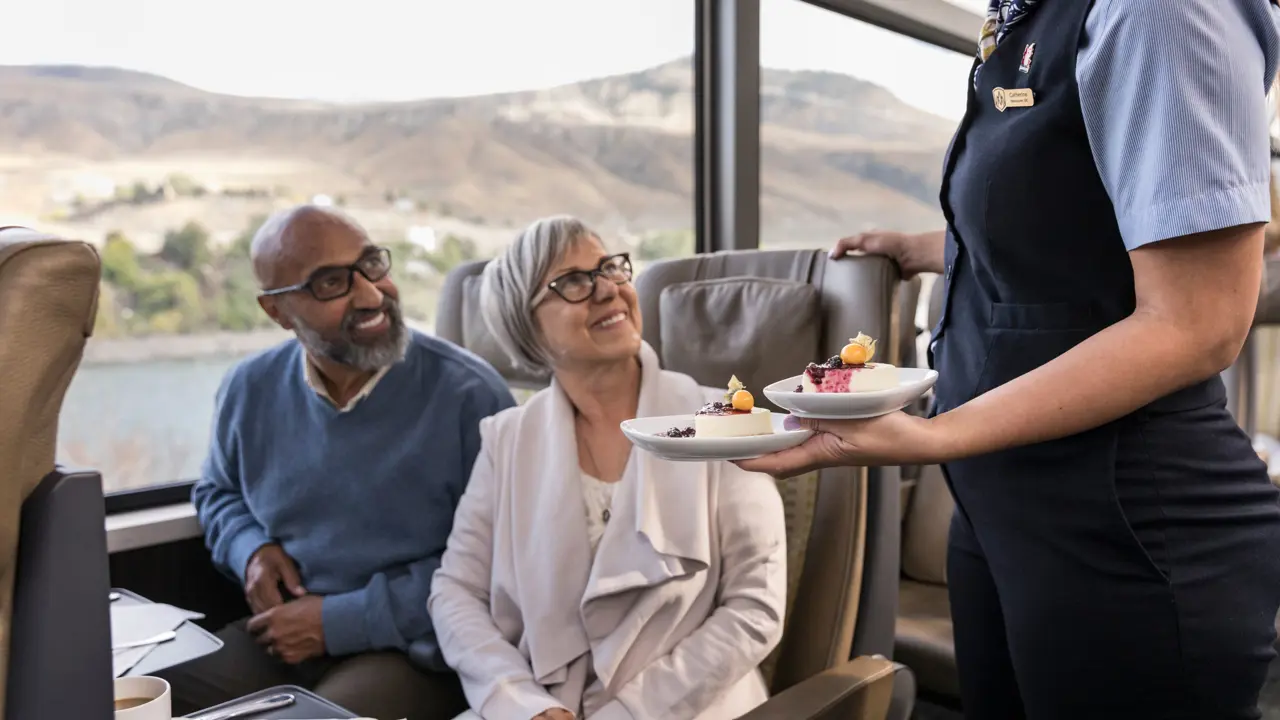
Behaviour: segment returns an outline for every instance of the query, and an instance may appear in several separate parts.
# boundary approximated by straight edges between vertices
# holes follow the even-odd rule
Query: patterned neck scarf
[[[1010,30],[1028,17],[1040,4],[1043,0],[989,0],[987,15],[980,32],[978,58],[983,64]],[[974,76],[976,87],[977,71]]]

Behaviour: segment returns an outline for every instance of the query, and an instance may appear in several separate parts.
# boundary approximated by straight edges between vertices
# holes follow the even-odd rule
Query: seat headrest
[[[524,373],[513,367],[511,360],[498,344],[482,318],[479,309],[479,298],[481,283],[481,275],[488,261],[473,261],[457,266],[447,274],[438,303],[435,332],[440,337],[473,352],[491,365],[513,386],[527,388],[539,388],[548,384],[546,379]]]
[[[799,361],[818,352],[822,335],[819,292],[815,286],[797,281],[746,276],[676,282],[658,290],[658,316],[643,316],[646,338],[656,333],[657,342],[649,341],[660,354],[662,367],[685,372],[706,387],[725,387],[732,375],[740,379],[764,407],[769,405],[760,388],[800,372],[809,360]]]
[[[896,266],[884,257],[860,256],[831,260],[823,250],[728,251],[656,262],[636,277],[646,341],[658,352],[666,368],[691,375],[701,383],[713,387],[723,386],[734,373],[763,401],[761,387],[802,372],[806,364],[836,355],[849,338],[861,331],[878,339],[878,359],[897,364],[901,362],[901,324],[897,295],[900,284]]]
[[[101,262],[95,249],[88,243],[63,239],[26,228],[0,227],[0,367],[5,368],[5,382],[0,384],[0,407],[7,408],[0,421],[0,445],[20,435],[41,448],[40,468],[29,468],[33,484],[54,468],[52,457],[56,420],[67,385],[78,367],[86,340],[92,333],[96,316]],[[9,461],[0,449],[0,466]]]

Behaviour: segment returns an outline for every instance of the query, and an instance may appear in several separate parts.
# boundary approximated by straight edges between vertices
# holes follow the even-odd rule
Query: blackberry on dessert
[[[899,385],[897,368],[891,364],[871,362],[876,350],[876,341],[869,336],[859,333],[842,348],[840,354],[820,363],[810,363],[803,374],[800,392],[811,393],[839,393],[862,392],[890,389]]]
[[[768,410],[754,407],[754,397],[734,375],[730,381],[723,401],[711,402],[701,408],[695,415],[695,436],[700,438],[713,437],[737,437],[772,434],[773,430],[771,415]]]
[[[730,415],[748,413],[752,411],[750,409],[744,410],[740,410],[736,408],[730,403],[715,401],[705,405],[696,413],[706,415]]]

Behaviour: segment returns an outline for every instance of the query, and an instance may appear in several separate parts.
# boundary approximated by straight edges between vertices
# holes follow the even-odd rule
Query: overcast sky
[[[234,94],[337,100],[400,100],[529,89],[640,69],[693,53],[693,3],[689,0],[370,0],[357,3],[329,3],[330,11],[312,0],[221,0],[216,3],[178,0],[12,0],[0,13],[0,24],[23,31],[7,33],[0,47],[0,64],[60,63],[114,66],[157,73],[207,90]],[[762,0],[762,63],[769,68],[833,70],[884,85],[910,104],[954,119],[962,115],[970,57],[898,36],[794,0]],[[987,0],[950,0],[976,10]]]

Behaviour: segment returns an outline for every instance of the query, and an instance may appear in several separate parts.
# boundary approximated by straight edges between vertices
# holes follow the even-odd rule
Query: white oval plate
[[[899,368],[899,387],[876,391],[849,393],[809,393],[795,392],[795,388],[801,385],[802,374],[772,384],[764,388],[764,394],[771,401],[796,416],[814,419],[859,419],[875,417],[900,410],[924,395],[936,382],[938,374],[935,370],[920,368]]]
[[[782,427],[786,414],[770,413],[775,433],[770,435],[724,438],[672,438],[661,435],[674,427],[684,428],[694,426],[694,415],[687,415],[637,418],[621,422],[621,429],[634,445],[662,459],[674,461],[707,461],[751,459],[799,445],[812,435],[811,429],[789,430]]]

